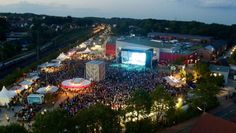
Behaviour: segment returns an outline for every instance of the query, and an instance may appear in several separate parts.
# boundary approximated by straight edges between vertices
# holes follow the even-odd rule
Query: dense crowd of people
[[[159,72],[156,70],[147,68],[139,66],[136,70],[136,66],[128,65],[125,67],[121,67],[124,65],[119,64],[113,67],[112,63],[106,63],[106,79],[102,81],[94,83],[90,88],[93,91],[90,93],[85,93],[79,94],[75,97],[71,99],[68,98],[66,101],[60,104],[60,107],[68,111],[72,115],[76,113],[80,109],[85,108],[92,104],[99,102],[110,106],[115,109],[119,108],[127,104],[128,99],[131,97],[131,93],[135,90],[140,88],[145,90],[149,92],[153,90],[156,86],[160,85],[164,86],[166,90],[174,96],[183,93],[185,89],[181,88],[177,89],[167,83],[163,78],[164,77],[169,75],[170,73],[163,72]],[[84,65],[82,69],[84,71]],[[131,69],[127,69],[128,66]],[[80,63],[83,64],[84,62],[80,62]],[[71,78],[73,78],[74,74]],[[82,76],[84,75],[79,75]]]

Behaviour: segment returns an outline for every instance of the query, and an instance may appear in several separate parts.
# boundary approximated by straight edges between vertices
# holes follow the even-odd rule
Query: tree
[[[164,121],[162,120],[166,117],[170,117],[171,113],[173,114],[174,110],[174,105],[175,107],[174,100],[171,95],[167,92],[165,90],[163,87],[164,86],[159,86],[151,93],[152,103],[152,111],[156,113],[156,123],[160,122],[158,121]]]
[[[128,133],[152,133],[154,128],[153,127],[152,121],[148,118],[145,118],[145,119],[135,122],[131,122],[133,121],[126,123],[126,128],[125,132]]]
[[[232,54],[230,58],[229,57],[229,62],[232,64],[236,64],[236,49]]]
[[[214,75],[210,76],[206,79],[208,83],[209,82],[212,83],[218,86],[223,86],[224,84],[224,76],[223,75],[213,76]]]
[[[209,76],[210,75],[210,71],[208,65],[207,64],[202,62],[198,62],[194,67],[194,71],[196,72],[198,77],[200,78]]]
[[[131,99],[129,101],[129,107],[127,108],[127,112],[132,112],[132,116],[136,117],[136,120],[139,120],[141,116],[144,116],[150,113],[151,107],[151,98],[149,93],[142,89],[138,89],[131,94]]]
[[[97,105],[93,105],[86,109],[80,110],[76,116],[76,120],[78,125],[78,131],[84,133],[91,133],[95,132],[106,133],[116,133],[120,131],[120,123],[118,115],[118,113],[110,108],[109,106],[106,106],[102,104],[95,104]]]
[[[44,114],[38,114],[35,119],[35,121],[33,125],[33,132],[36,133],[57,133],[62,132],[66,130],[71,132],[75,132],[75,128],[76,124],[74,120],[70,117],[66,111],[62,110],[56,110],[54,111],[48,112],[43,115]]]
[[[190,100],[190,106],[195,109],[197,109],[199,107],[205,110],[206,109],[210,108],[214,106],[218,103],[217,100],[216,96],[219,92],[219,88],[216,84],[209,82],[199,82],[201,83],[197,84],[197,88],[196,89],[192,91],[193,96]]]
[[[11,125],[4,126],[0,126],[0,133],[28,133],[28,132],[24,127],[17,124],[9,124]]]
[[[193,81],[194,77],[192,73],[187,73],[186,76],[186,82],[189,83]]]
[[[6,39],[5,32],[6,34],[9,30],[9,22],[8,24],[7,19],[3,18],[0,18],[0,42],[3,41],[7,40]]]

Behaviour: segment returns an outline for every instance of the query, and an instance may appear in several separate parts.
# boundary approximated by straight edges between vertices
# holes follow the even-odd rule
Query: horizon
[[[140,0],[136,0],[135,3],[132,0],[127,2],[115,0],[101,0],[98,2],[95,0],[82,1],[70,0],[65,1],[63,0],[47,0],[49,1],[41,0],[12,0],[10,1],[0,0],[0,12],[7,13],[30,13],[42,15],[59,16],[69,16],[81,18],[82,17],[88,17],[111,18],[122,18],[145,19],[167,20],[178,21],[195,21],[210,24],[214,23],[227,25],[231,25],[236,24],[236,17],[235,13],[236,9],[236,0],[198,0],[194,1],[182,0],[150,0],[146,1]]]
[[[89,16],[79,17],[68,15],[62,16],[58,15],[42,14],[35,13],[29,12],[22,13],[12,12],[0,12],[0,14],[9,14],[7,13],[12,14],[30,14],[42,16],[57,17],[67,17],[69,16],[73,18],[98,18],[111,19],[115,18],[126,19],[130,19],[143,20],[150,19],[164,21],[170,21],[185,22],[197,22],[207,24],[213,24],[224,25],[229,26],[236,25],[236,23],[234,24],[226,24],[218,23],[212,22],[214,23],[209,23],[201,21],[193,20],[176,20],[166,19],[150,18],[140,18],[124,17],[105,17],[93,16]]]

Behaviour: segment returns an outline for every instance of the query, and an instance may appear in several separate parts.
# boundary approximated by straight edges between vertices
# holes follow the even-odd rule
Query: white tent
[[[81,54],[91,53],[91,50],[87,47],[84,51],[78,52]]]
[[[33,77],[28,77],[27,80],[31,82],[34,82],[40,78],[39,76],[31,76]]]
[[[60,65],[61,61],[62,60],[57,59],[53,59],[52,61],[51,59],[51,63],[59,63]]]
[[[81,49],[82,48],[86,48],[88,46],[84,43],[83,43],[79,45]]]
[[[76,49],[71,49],[71,50],[67,52],[67,55],[70,57],[76,53],[77,52]]]
[[[34,71],[29,73],[26,75],[30,77],[34,76],[38,76],[40,74],[36,71]]]
[[[5,87],[4,85],[0,93],[0,104],[1,106],[8,105],[12,98],[18,94],[14,91],[8,91]]]
[[[33,82],[26,80],[25,80],[21,82],[20,81],[19,85],[27,89],[27,88],[33,84]]]
[[[54,86],[46,86],[48,87],[43,87],[39,88],[36,92],[41,94],[52,93],[56,92],[58,89],[58,87]]]
[[[25,87],[19,86],[14,86],[9,90],[14,91],[17,93],[17,94],[26,89]]]
[[[60,67],[62,65],[59,63],[51,63],[45,62],[47,63],[42,64],[39,66],[37,67],[44,69],[42,68],[53,67]]]
[[[70,58],[71,57],[69,57],[62,52],[57,58],[59,60],[63,61]]]
[[[102,49],[101,45],[96,45],[90,49],[94,50],[102,50]]]

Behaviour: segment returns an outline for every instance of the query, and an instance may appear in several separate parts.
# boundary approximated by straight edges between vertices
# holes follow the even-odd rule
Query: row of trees
[[[112,18],[108,20],[104,20],[105,22],[113,24],[117,24],[118,25],[114,28],[114,32],[121,35],[125,34],[129,34],[130,32],[146,36],[149,32],[155,31],[159,32],[176,33],[186,34],[201,35],[210,36],[214,37],[218,39],[222,39],[226,40],[231,44],[235,42],[236,42],[236,25],[231,25],[231,26],[219,24],[207,24],[199,22],[193,21],[185,22],[187,21],[170,21],[166,20],[146,19],[141,19],[143,20],[137,19],[117,18]]]

